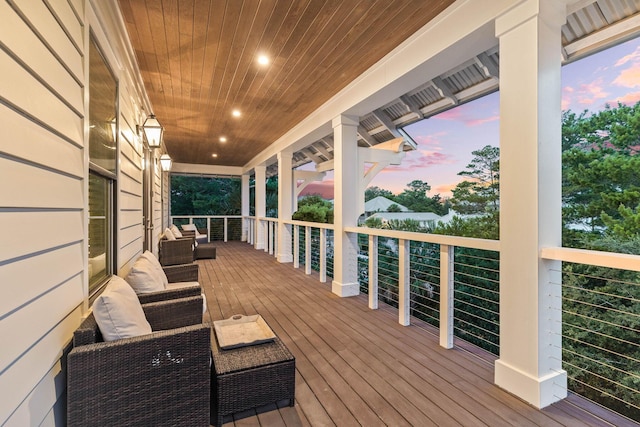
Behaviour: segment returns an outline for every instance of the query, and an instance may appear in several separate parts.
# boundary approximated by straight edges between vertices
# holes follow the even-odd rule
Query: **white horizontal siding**
[[[84,208],[83,185],[83,180],[36,167],[36,166],[0,157],[0,199],[5,207],[22,208],[41,208],[80,209]]]
[[[38,77],[46,79],[46,83],[52,87],[55,92],[65,94],[65,100],[70,103],[77,112],[83,112],[83,91],[80,85],[63,65],[54,56],[48,48],[28,26],[22,18],[16,14],[6,2],[0,2],[0,14],[3,18],[0,28],[0,39],[5,41],[6,48],[10,51],[29,67]]]
[[[83,64],[83,60],[78,50],[56,19],[50,12],[45,3],[41,1],[25,0],[13,0],[16,7],[35,30],[34,32],[40,34],[42,39],[47,41],[51,48],[75,77],[79,81],[84,81]]]
[[[82,148],[52,133],[41,126],[1,104],[0,105],[0,127],[3,131],[3,136],[0,140],[0,152],[62,172],[66,174],[80,178],[84,176],[84,166]]]
[[[60,23],[62,28],[79,51],[81,51],[84,44],[83,41],[84,34],[83,33],[83,27],[77,16],[76,16],[72,7],[67,1],[43,0],[52,11],[54,15]]]
[[[54,211],[46,210],[42,211],[0,211],[0,227],[3,231],[3,243],[0,247],[0,263],[13,259],[24,257],[40,252],[49,250],[83,240],[84,236],[83,225],[83,211]]]
[[[0,229],[4,230],[0,248],[0,339],[3,344],[0,353],[0,426],[64,426],[64,396],[66,388],[64,357],[69,348],[73,332],[79,324],[88,304],[86,266],[87,236],[87,184],[85,94],[88,84],[85,68],[89,32],[85,25],[85,16],[119,83],[120,127],[116,233],[117,272],[124,272],[143,250],[142,203],[142,145],[135,132],[135,125],[141,123],[142,100],[147,98],[136,91],[134,82],[138,82],[117,64],[132,64],[136,58],[123,59],[128,50],[119,45],[122,34],[108,34],[121,22],[97,22],[117,17],[117,3],[85,0],[0,0],[0,130]],[[110,10],[95,14],[95,7]]]
[[[7,102],[34,118],[44,123],[52,129],[57,130],[71,141],[81,142],[83,137],[83,119],[71,109],[35,77],[19,64],[4,51],[0,49],[0,67],[2,74],[0,81],[0,93]]]
[[[41,297],[51,290],[53,286],[61,284],[82,272],[82,255],[84,244],[81,242],[20,260],[0,266],[0,292],[4,296],[0,301],[0,319],[7,317],[12,311],[25,306]]]
[[[66,381],[64,377],[65,370],[61,370],[61,358],[63,350],[68,346],[69,338],[80,323],[82,313],[80,308],[76,308],[58,322],[49,324],[50,330],[42,339],[34,343],[33,347],[1,375],[1,381],[2,399],[0,399],[0,425],[15,426],[36,426],[41,424],[37,418],[39,413],[49,409],[59,402],[57,390],[64,390]],[[28,321],[33,324],[33,318]],[[30,420],[25,424],[23,420]]]

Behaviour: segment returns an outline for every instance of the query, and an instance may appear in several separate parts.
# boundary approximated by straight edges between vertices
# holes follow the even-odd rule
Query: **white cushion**
[[[183,235],[175,224],[170,225],[170,229],[173,234],[176,238],[180,238],[184,236]]]
[[[194,223],[193,225],[192,223],[190,224],[185,224],[181,225],[182,229],[185,231],[196,231],[197,233],[197,228]]]
[[[200,284],[197,282],[177,282],[173,283],[169,283],[167,287],[167,289],[178,289],[186,287],[198,286],[199,288]],[[203,314],[205,314],[207,310],[207,303],[206,296],[203,292],[201,294],[203,301]]]
[[[117,276],[112,276],[104,291],[95,301],[93,305],[93,313],[105,341],[109,341],[149,334],[152,332],[150,325],[145,316],[141,305],[136,294],[131,286],[121,278]]]
[[[153,253],[147,250],[140,256],[146,258],[150,262],[152,266],[154,271],[159,275],[162,280],[163,286],[165,289],[168,284],[168,279],[165,273],[163,268],[158,259]]]
[[[168,239],[166,240],[176,240],[176,238],[172,232],[169,228],[166,228],[164,232],[164,236]]]
[[[162,269],[157,269],[153,262],[149,260],[149,257],[142,254],[134,263],[125,279],[137,294],[143,294],[153,292],[161,291],[165,290],[167,280],[166,275]]]

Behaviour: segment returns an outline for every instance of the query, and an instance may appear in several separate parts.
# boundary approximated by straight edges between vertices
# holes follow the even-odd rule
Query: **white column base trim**
[[[257,242],[256,244],[255,242],[254,248],[257,250],[264,250],[265,246],[264,242]]]
[[[289,263],[293,262],[293,255],[291,254],[278,254],[277,259],[279,263]]]
[[[337,295],[341,297],[346,297],[355,296],[359,295],[359,287],[360,287],[359,283],[347,283],[345,284],[334,281],[332,283],[332,292]]]
[[[563,399],[567,396],[567,376],[566,371],[560,370],[538,378],[529,375],[511,366],[500,360],[495,361],[495,384],[538,408],[543,408],[547,406]]]

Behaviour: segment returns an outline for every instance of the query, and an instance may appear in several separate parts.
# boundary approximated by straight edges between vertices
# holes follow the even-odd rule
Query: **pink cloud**
[[[636,103],[640,101],[640,92],[631,92],[617,98],[616,99],[612,104],[616,105],[619,102],[623,104],[631,106],[636,104]]]
[[[640,61],[631,67],[621,71],[620,73],[612,83],[613,84],[619,86],[625,87],[632,88],[640,86]]]
[[[566,110],[570,108],[571,102],[571,97],[572,97],[575,90],[573,87],[569,86],[565,86],[562,90],[562,97],[561,106],[562,110]]]
[[[470,120],[465,123],[469,126],[477,126],[496,121],[499,121],[500,117],[499,115],[494,115],[494,116],[478,119]]]
[[[607,97],[610,94],[604,90],[602,83],[602,79],[601,78],[589,83],[580,85],[577,95],[577,102],[582,105],[591,105],[597,101],[598,99],[602,99]]]
[[[617,67],[624,65],[629,62],[631,61],[635,61],[640,60],[640,47],[638,47],[634,52],[628,55],[624,56],[617,61],[614,66]]]
[[[391,174],[401,172],[416,172],[434,166],[454,163],[454,159],[452,155],[434,151],[422,150],[418,150],[417,155],[410,157],[408,156],[403,160],[401,165],[390,166],[382,170],[379,174]]]
[[[487,111],[482,108],[482,104],[472,106],[469,104],[464,104],[435,115],[432,119],[438,119],[448,121],[453,121],[460,122],[469,127],[479,126],[487,123],[499,120],[499,114],[497,113],[491,116],[487,117]]]
[[[443,197],[451,197],[452,195],[452,190],[456,187],[457,183],[450,183],[448,184],[442,184],[432,188],[431,192],[433,195],[438,194],[439,194]]]
[[[419,146],[429,146],[433,148],[438,150],[443,149],[440,147],[442,143],[440,138],[447,136],[448,133],[443,131],[437,133],[425,135],[419,135],[414,138],[416,142]]]

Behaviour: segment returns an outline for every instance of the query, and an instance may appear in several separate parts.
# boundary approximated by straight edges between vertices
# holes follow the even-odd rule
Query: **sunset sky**
[[[443,197],[450,197],[450,191],[463,178],[457,175],[472,160],[471,152],[487,145],[499,146],[499,92],[492,94],[406,127],[406,131],[418,143],[418,149],[407,154],[401,165],[388,167],[376,176],[371,184],[391,191],[396,194],[402,191],[410,181],[417,179],[427,182],[431,186],[430,197],[438,193]],[[562,107],[578,113],[587,110],[592,112],[602,110],[606,104],[615,105],[620,102],[631,106],[640,100],[640,38],[625,43],[564,66],[562,70],[563,91],[562,96]],[[303,194],[320,194],[329,199],[333,198],[333,176],[329,173],[323,182],[311,184]]]

